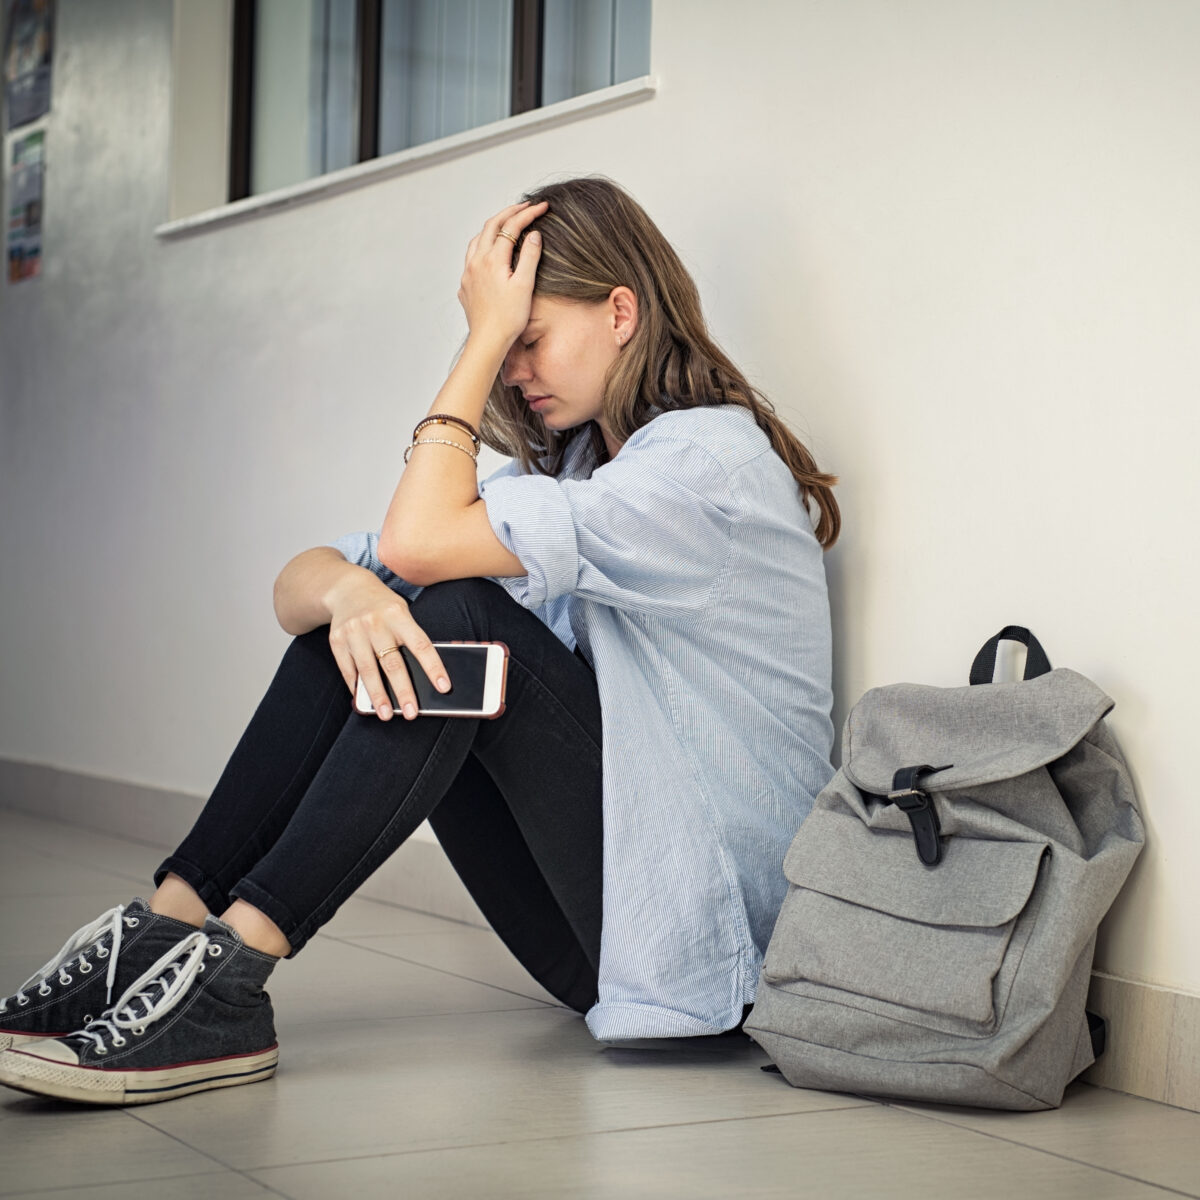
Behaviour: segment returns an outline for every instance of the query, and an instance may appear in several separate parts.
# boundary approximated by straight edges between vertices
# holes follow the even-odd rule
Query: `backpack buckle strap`
[[[916,850],[921,861],[928,866],[935,866],[942,860],[943,854],[940,825],[935,807],[929,794],[917,785],[920,775],[930,774],[948,768],[925,765],[902,768],[895,773],[888,799],[905,813],[912,829]]]

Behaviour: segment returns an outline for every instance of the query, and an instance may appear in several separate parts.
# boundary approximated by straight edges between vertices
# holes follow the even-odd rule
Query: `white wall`
[[[1194,220],[1200,185],[1200,7],[1186,0],[780,0],[733,6],[713,0],[655,0],[652,65],[663,86],[655,99],[292,210],[166,243],[150,233],[167,214],[170,3],[61,1],[54,112],[47,126],[46,278],[0,291],[0,755],[200,793],[210,785],[284,644],[269,611],[271,578],[291,552],[380,518],[411,426],[434,392],[463,329],[454,296],[464,242],[490,212],[529,185],[559,173],[608,172],[644,201],[694,269],[720,339],[841,476],[846,535],[828,559],[835,600],[839,712],[867,686],[903,679],[959,684],[979,643],[1008,621],[1030,623],[1057,662],[1089,674],[1118,701],[1112,722],[1137,771],[1152,841],[1104,932],[1097,965],[1117,975],[1200,992],[1200,942],[1192,931],[1200,818],[1190,775],[1198,569],[1188,533],[1196,514],[1197,379],[1200,375],[1200,246]]]

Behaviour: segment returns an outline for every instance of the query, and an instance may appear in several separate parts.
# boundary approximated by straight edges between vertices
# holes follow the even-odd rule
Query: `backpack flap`
[[[1091,681],[1070,669],[1060,668],[1032,680],[949,688],[904,683],[870,690],[854,707],[845,725],[843,770],[850,781],[864,793],[887,797],[898,771],[919,764],[951,764],[921,778],[922,785],[941,791],[971,787],[1024,774],[1064,756],[1113,708],[1113,701]]]

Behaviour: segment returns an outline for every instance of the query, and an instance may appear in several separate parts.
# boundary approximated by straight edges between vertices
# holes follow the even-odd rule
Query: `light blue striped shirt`
[[[597,468],[587,438],[576,439],[560,477],[523,474],[511,463],[480,486],[493,530],[529,571],[527,576],[497,580],[520,604],[535,611],[568,646],[578,646],[595,668],[603,716],[604,888],[599,1000],[585,1018],[594,1037],[605,1040],[709,1034],[735,1026],[754,994],[766,944],[786,888],[781,861],[796,830],[831,774],[831,632],[822,553],[792,476],[745,408],[723,407],[664,412],[634,434],[612,461]],[[357,534],[335,543],[345,556],[405,589],[377,560],[375,535]]]

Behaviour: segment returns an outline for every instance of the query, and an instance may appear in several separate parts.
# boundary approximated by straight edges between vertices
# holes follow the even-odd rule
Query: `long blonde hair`
[[[636,330],[618,355],[606,379],[603,409],[605,426],[622,443],[661,411],[731,404],[748,408],[795,479],[805,503],[816,508],[815,534],[822,547],[832,547],[841,529],[840,511],[832,492],[837,477],[821,472],[809,451],[778,417],[772,404],[749,383],[708,334],[696,286],[671,245],[637,202],[612,181],[601,177],[585,177],[547,185],[525,195],[530,202],[549,201],[549,210],[528,227],[541,231],[542,252],[533,293],[588,303],[604,302],[616,286],[628,286],[639,303]],[[556,476],[561,470],[567,446],[577,436],[590,435],[600,462],[607,456],[599,428],[549,431],[523,401],[519,388],[505,387],[497,377],[481,425],[481,436],[491,447],[518,459],[525,468]]]

